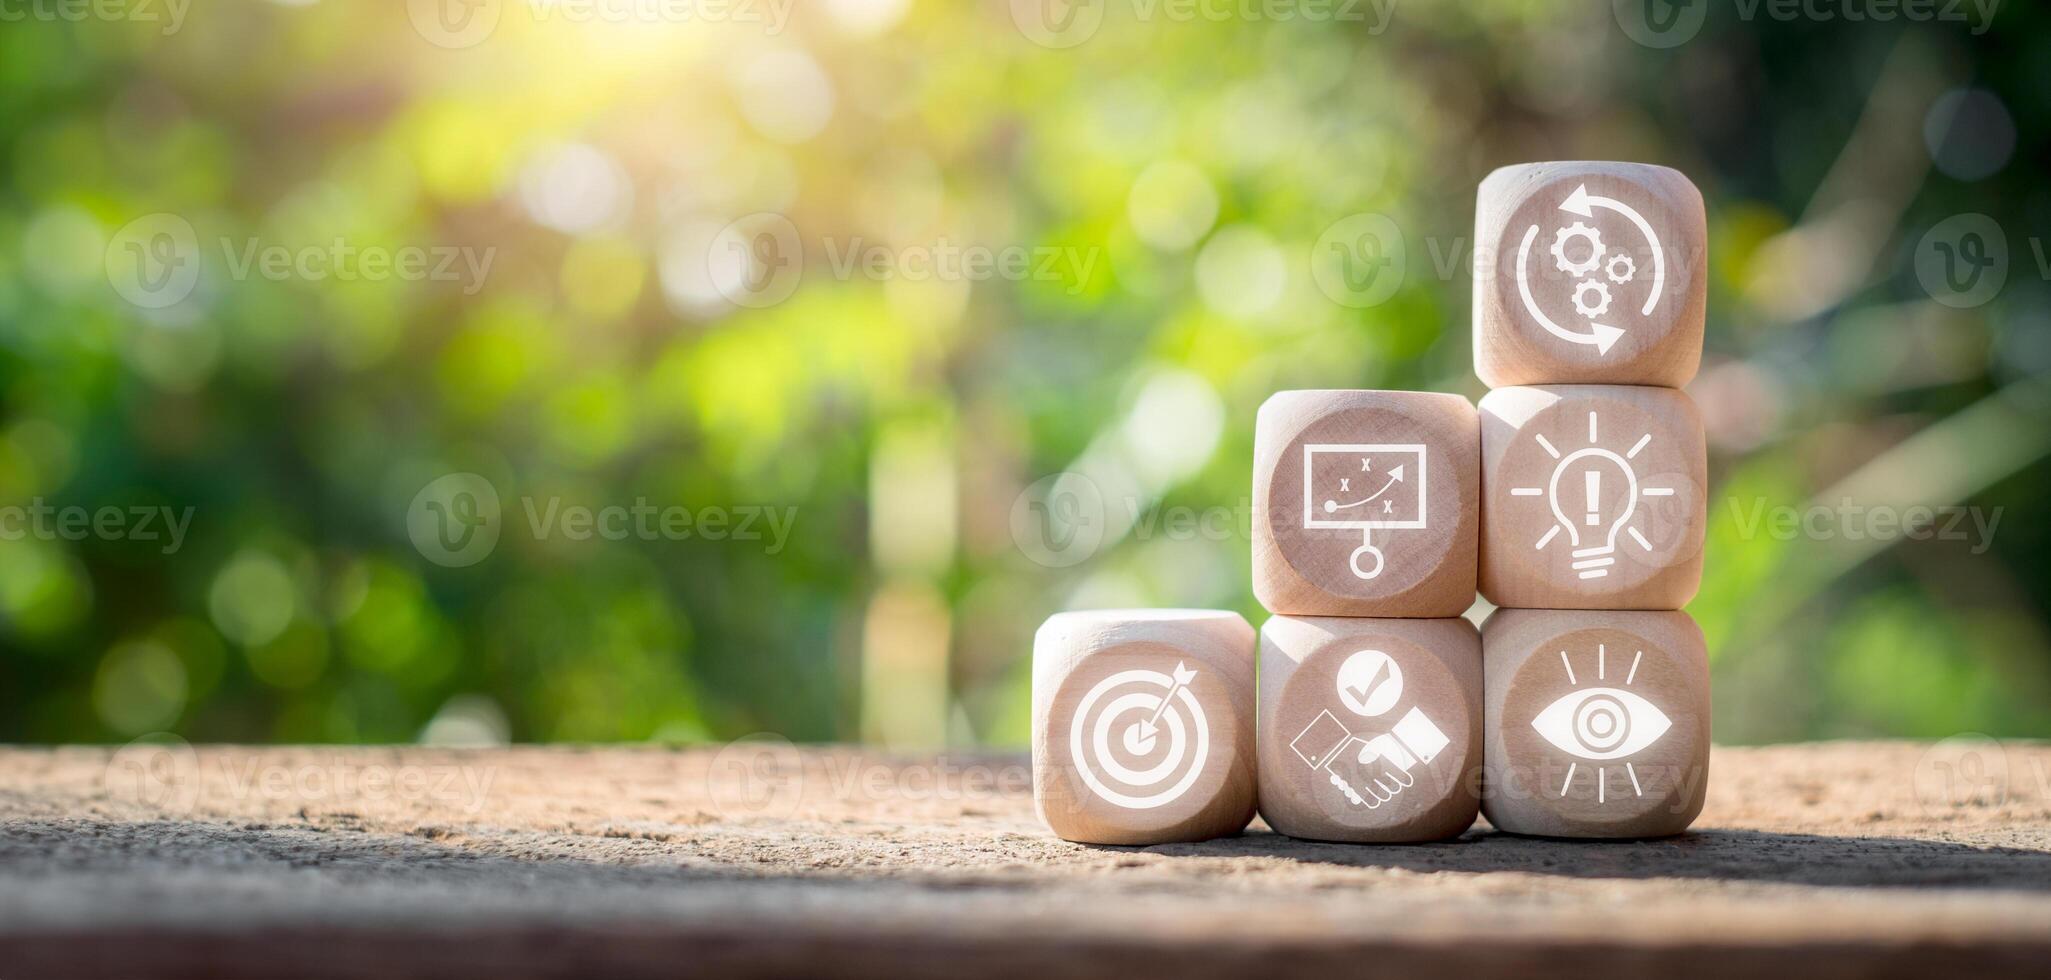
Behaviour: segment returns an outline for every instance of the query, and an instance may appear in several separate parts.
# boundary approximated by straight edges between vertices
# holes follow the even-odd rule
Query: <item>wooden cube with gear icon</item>
[[[1258,754],[1259,811],[1271,828],[1293,837],[1342,842],[1414,842],[1453,838],[1469,828],[1478,814],[1483,731],[1483,670],[1480,634],[1467,619],[1383,619],[1275,616],[1261,628]]]
[[[1500,609],[1482,627],[1486,684],[1485,761],[1482,809],[1498,830],[1530,835],[1582,838],[1640,838],[1683,832],[1702,810],[1706,790],[1710,743],[1710,691],[1706,652],[1701,631],[1687,614],[1676,611],[1600,611]]]
[[[1533,163],[1497,169],[1482,182],[1477,196],[1473,311],[1475,371],[1488,386],[1579,383],[1683,386],[1696,374],[1701,358],[1706,300],[1707,225],[1702,195],[1680,171],[1648,164],[1586,161]]]
[[[1706,519],[1707,464],[1704,430],[1692,401],[1678,390],[1638,386],[1565,385],[1498,388],[1480,401],[1483,492],[1479,586],[1483,595],[1496,606],[1550,609],[1679,609],[1693,597],[1700,583]]]
[[[1034,642],[1032,755],[1035,804],[1040,818],[1058,837],[1082,843],[1140,845],[1201,840],[1238,833],[1254,816],[1254,629],[1238,614],[1207,609],[1069,611],[1050,617],[1039,629]]]
[[[1262,405],[1256,422],[1253,521],[1253,591],[1268,610],[1279,614],[1427,618],[1458,616],[1473,603],[1479,530],[1478,421],[1472,404],[1457,394],[1355,390],[1306,390],[1279,392]]]

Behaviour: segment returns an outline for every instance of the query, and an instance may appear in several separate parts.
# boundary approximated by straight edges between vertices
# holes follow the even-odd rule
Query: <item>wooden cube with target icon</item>
[[[1708,772],[1710,736],[1710,688],[1703,634],[1687,614],[1676,611],[1603,611],[1499,609],[1482,628],[1486,682],[1485,759],[1482,810],[1496,829],[1522,834],[1582,838],[1638,838],[1671,835],[1685,830],[1703,808]]]
[[[1458,394],[1359,390],[1304,390],[1279,392],[1263,403],[1256,422],[1253,517],[1253,592],[1269,611],[1287,615],[1435,618],[1458,616],[1473,603],[1479,526],[1478,420],[1472,404]]]
[[[1707,470],[1704,431],[1693,402],[1679,390],[1640,386],[1563,385],[1498,388],[1480,401],[1483,496],[1479,586],[1483,595],[1496,606],[1553,609],[1679,609],[1693,597],[1700,583],[1706,519]]]
[[[1701,357],[1706,299],[1706,217],[1701,193],[1680,171],[1648,164],[1582,161],[1534,163],[1496,169],[1481,183],[1477,197],[1473,315],[1475,371],[1488,386],[1566,383],[1630,384],[1682,387],[1696,374]]]
[[[1064,839],[1085,843],[1135,845],[1202,840],[1240,832],[1254,815],[1255,633],[1243,618],[1232,612],[1170,609],[1065,612],[1049,618],[1039,629],[1034,642],[1032,753],[1036,810],[1049,829]]]
[[[1341,842],[1409,842],[1447,839],[1468,830],[1478,811],[1483,731],[1483,672],[1480,634],[1467,619],[1385,619],[1275,616],[1261,628],[1258,754],[1259,810],[1271,828],[1294,837]]]

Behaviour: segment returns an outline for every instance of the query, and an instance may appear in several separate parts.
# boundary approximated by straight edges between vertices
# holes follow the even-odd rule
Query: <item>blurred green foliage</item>
[[[0,545],[0,740],[100,742],[166,729],[200,741],[705,740],[770,729],[800,739],[1022,743],[1031,629],[1052,610],[1090,604],[1228,605],[1259,619],[1247,586],[1250,423],[1264,397],[1297,386],[1481,390],[1469,371],[1468,270],[1474,186],[1494,166],[1533,159],[1631,158],[1680,167],[1704,189],[1712,224],[1709,354],[1693,391],[1711,428],[1713,488],[1706,583],[1692,610],[1712,640],[1719,740],[2051,733],[2045,522],[2029,502],[2051,485],[2044,257],[2051,22],[2031,5],[2003,5],[1994,24],[1743,19],[1720,5],[1683,44],[1645,47],[1619,27],[1631,4],[1399,4],[1388,26],[1318,16],[1172,19],[1150,5],[1101,3],[1102,26],[1069,48],[1035,43],[1017,4],[842,0],[793,10],[788,25],[581,21],[547,3],[485,3],[497,26],[474,44],[417,25],[422,4],[237,2],[189,8],[181,21],[25,19],[0,29],[0,499],[15,511]],[[1838,505],[2001,508],[1987,540],[1778,539],[1749,515]],[[1318,287],[1313,246],[1332,223],[1365,211],[1393,218],[1408,246],[1402,287],[1385,302],[1356,309]],[[2008,281],[1990,303],[1953,309],[1918,282],[1916,243],[1945,217],[1976,211],[2006,232]],[[533,513],[640,503],[735,515],[762,508],[795,515],[785,542],[651,534],[581,540]],[[1051,561],[1018,533],[1022,490],[1065,469],[1097,475],[1113,531],[1084,561]],[[422,488],[452,472],[480,474],[500,497],[499,543],[474,565],[444,566],[409,533]],[[728,221],[782,214],[802,250],[795,290],[778,303],[734,302],[720,263]],[[140,220],[157,214],[191,227],[199,273],[191,292],[160,308],[123,294]],[[945,243],[1050,256],[1046,274],[923,277],[896,263]],[[127,523],[24,533],[27,510],[191,515],[177,546]],[[380,274],[346,251],[453,255],[451,276]],[[891,276],[842,261],[867,244],[883,247]],[[303,262],[278,273],[255,260],[272,248]]]

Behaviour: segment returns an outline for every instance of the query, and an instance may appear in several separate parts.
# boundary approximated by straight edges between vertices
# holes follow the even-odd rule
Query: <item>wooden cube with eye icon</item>
[[[1262,405],[1256,422],[1253,517],[1253,592],[1268,611],[1287,615],[1437,618],[1461,615],[1473,602],[1479,531],[1479,438],[1474,406],[1458,394],[1360,390],[1305,390],[1277,392]]]
[[[1685,612],[1498,609],[1483,626],[1486,719],[1482,811],[1497,829],[1518,834],[1573,838],[1649,838],[1681,833],[1695,820],[1705,800],[1710,744],[1710,687],[1703,635]]]
[[[1680,387],[1699,369],[1705,320],[1707,228],[1702,196],[1686,176],[1670,168],[1637,163],[1576,161],[1521,164],[1495,170],[1480,185],[1477,198],[1475,247],[1478,261],[1474,281],[1473,324],[1476,374],[1489,386],[1561,383],[1635,384]]]
[[[1565,385],[1499,388],[1480,401],[1483,494],[1479,589],[1498,607],[1557,609],[1679,609],[1693,597],[1700,583],[1706,519],[1706,443],[1700,418],[1689,396],[1677,390],[1638,386]]]
[[[1257,749],[1260,813],[1272,829],[1294,837],[1338,842],[1418,842],[1456,837],[1471,826],[1477,813],[1483,730],[1483,665],[1479,632],[1465,619],[1385,619],[1275,616],[1261,630]]]

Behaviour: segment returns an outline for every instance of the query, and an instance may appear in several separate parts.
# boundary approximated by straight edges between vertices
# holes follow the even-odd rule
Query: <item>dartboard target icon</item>
[[[1079,777],[1101,799],[1125,809],[1144,810],[1164,806],[1182,797],[1203,773],[1210,746],[1209,723],[1202,707],[1189,688],[1197,672],[1179,662],[1171,674],[1141,668],[1110,674],[1090,689],[1078,704],[1071,726],[1070,753]]]

